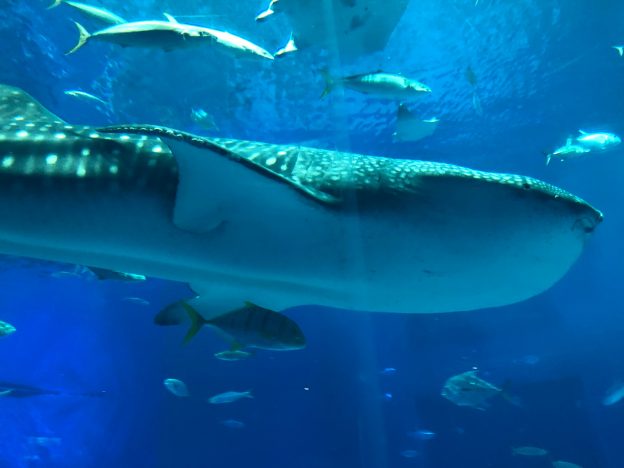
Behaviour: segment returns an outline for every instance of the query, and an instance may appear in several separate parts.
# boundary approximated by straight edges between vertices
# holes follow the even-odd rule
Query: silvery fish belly
[[[99,130],[66,124],[17,88],[1,86],[0,99],[0,252],[67,262],[189,282],[207,309],[222,314],[250,301],[274,311],[307,303],[368,311],[419,313],[460,311],[511,304],[543,292],[560,279],[575,262],[602,215],[584,201],[556,187],[526,177],[482,172],[440,163],[383,158],[310,148],[235,140],[202,138],[167,128],[133,125]]]

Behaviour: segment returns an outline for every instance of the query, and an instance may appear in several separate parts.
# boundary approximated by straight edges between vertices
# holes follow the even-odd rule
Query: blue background
[[[181,346],[183,330],[153,327],[152,317],[163,305],[188,294],[187,286],[152,279],[139,285],[96,281],[85,275],[58,275],[73,267],[5,258],[0,273],[0,318],[16,326],[19,332],[0,342],[0,379],[61,391],[61,395],[0,399],[0,466],[280,467],[550,467],[548,460],[511,456],[511,446],[532,445],[547,448],[554,457],[589,467],[621,467],[624,405],[604,406],[600,403],[608,387],[624,378],[622,259],[624,150],[545,167],[543,153],[558,146],[579,129],[612,131],[624,135],[624,61],[610,46],[624,42],[624,4],[613,0],[572,0],[466,1],[412,0],[385,50],[341,65],[338,74],[383,70],[412,76],[433,88],[433,95],[410,107],[419,115],[442,119],[436,134],[418,143],[391,143],[397,104],[346,91],[318,100],[324,84],[318,71],[331,61],[331,54],[312,47],[273,63],[236,61],[203,49],[169,52],[123,49],[95,42],[70,57],[63,54],[76,43],[77,33],[69,20],[81,17],[66,5],[49,11],[45,2],[0,0],[0,82],[22,87],[65,120],[75,123],[145,122],[202,132],[190,119],[190,109],[199,106],[214,115],[221,136],[273,142],[295,142],[372,154],[445,161],[482,169],[521,173],[544,179],[582,196],[605,213],[605,220],[570,273],[550,291],[524,303],[498,309],[443,315],[368,314],[300,306],[287,312],[304,330],[309,343],[306,350],[286,353],[261,352],[245,362],[222,362],[211,356],[225,347],[218,337],[204,330],[189,346]],[[274,51],[286,42],[290,31],[283,16],[260,26],[252,18],[265,6],[255,1],[200,1],[106,2],[108,8],[129,19],[158,18],[163,10],[176,15],[206,15],[189,21],[238,33]],[[490,382],[507,385],[521,406],[498,399],[487,412],[455,406],[438,395],[446,378],[474,367]],[[222,391],[252,389],[256,399],[219,407],[205,403],[204,398]],[[112,103],[113,111],[107,114],[63,94],[66,89],[88,90]],[[192,397],[178,400],[161,386],[167,376],[185,380]],[[407,433],[426,429],[438,434],[433,440],[414,440]],[[221,422],[230,418],[242,421],[246,427],[232,430]],[[480,116],[472,106],[472,92],[478,93],[484,113]],[[469,65],[478,79],[474,89],[464,75]],[[46,448],[31,437],[61,438]],[[128,297],[143,297],[149,306],[123,300]],[[104,397],[80,396],[82,392],[103,391]],[[398,369],[394,376],[380,373],[386,366]],[[418,451],[412,459],[400,455],[407,449]]]

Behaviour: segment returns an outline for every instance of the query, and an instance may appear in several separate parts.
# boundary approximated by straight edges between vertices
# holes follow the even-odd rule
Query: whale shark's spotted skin
[[[602,214],[574,195],[546,183],[523,176],[482,172],[447,164],[369,156],[312,148],[197,136],[167,128],[132,124],[101,129],[64,123],[19,89],[0,85],[0,252],[124,271],[188,282],[199,295],[192,305],[207,317],[228,312],[249,301],[274,311],[306,303],[368,311],[419,313],[460,311],[511,304],[543,292],[561,278],[579,256],[591,232],[602,221]]]

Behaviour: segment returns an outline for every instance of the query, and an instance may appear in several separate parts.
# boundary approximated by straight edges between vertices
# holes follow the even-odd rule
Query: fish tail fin
[[[618,53],[620,57],[624,56],[624,46],[613,46],[613,47]]]
[[[199,331],[203,325],[207,323],[207,321],[192,307],[185,302],[180,303],[187,313],[191,321],[191,324],[184,338],[184,344],[188,343]]]
[[[79,38],[78,42],[72,49],[65,53],[66,56],[75,52],[79,49],[88,41],[91,36],[89,32],[78,22],[74,22],[79,32]]]
[[[245,392],[245,397],[247,398],[254,399],[254,397],[252,393],[252,390],[249,390]]]
[[[320,99],[322,99],[328,95],[332,90],[334,85],[334,79],[329,72],[329,70],[325,68],[320,71],[321,74],[325,82],[325,87],[321,95],[320,94]]]
[[[48,10],[59,6],[62,2],[62,0],[54,0],[54,2],[46,8],[48,9]]]

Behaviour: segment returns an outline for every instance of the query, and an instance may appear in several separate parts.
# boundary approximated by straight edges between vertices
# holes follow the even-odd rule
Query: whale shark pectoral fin
[[[6,85],[0,85],[0,125],[4,122],[35,122],[46,123],[65,124],[64,121],[46,109],[28,94],[20,89]]]

